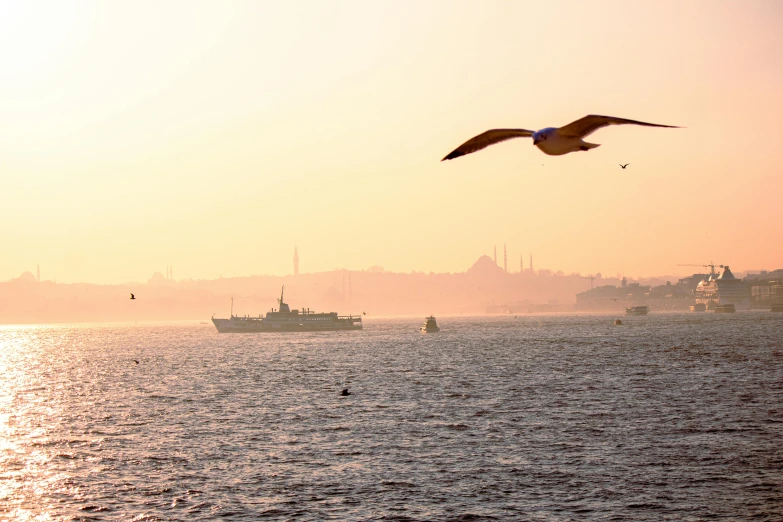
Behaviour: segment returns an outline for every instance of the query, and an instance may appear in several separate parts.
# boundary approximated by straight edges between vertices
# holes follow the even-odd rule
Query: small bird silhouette
[[[630,164],[628,163],[624,165],[622,164],[620,164],[621,168],[624,169]]]
[[[341,392],[341,396],[348,396],[353,394],[347,390],[349,389],[346,386]]]
[[[130,298],[131,300],[135,300],[136,299],[134,294],[132,293],[130,293]]]
[[[139,363],[139,361],[134,359],[134,361],[133,359],[134,363],[138,365]]]

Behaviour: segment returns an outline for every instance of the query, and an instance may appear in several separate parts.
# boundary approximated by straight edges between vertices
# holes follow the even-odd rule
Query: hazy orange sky
[[[533,253],[536,267],[571,272],[637,275],[692,273],[676,263],[726,263],[736,270],[783,268],[783,2],[722,1],[356,1],[292,2],[0,2],[0,280],[14,277],[40,263],[43,279],[105,283],[142,281],[171,263],[176,278],[291,273],[294,244],[299,246],[301,272],[380,265],[390,271],[462,272],[480,256],[508,244],[510,269],[518,270],[520,254]],[[531,140],[514,140],[450,162],[439,160],[464,140],[492,127],[557,127],[592,112],[687,127],[660,129],[627,126],[601,129],[589,139],[603,146],[590,152],[550,158],[533,147]]]

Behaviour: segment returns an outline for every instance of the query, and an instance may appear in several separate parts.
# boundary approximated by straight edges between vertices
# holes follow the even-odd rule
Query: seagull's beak
[[[533,140],[533,144],[536,145],[542,141],[538,138],[536,138]]]

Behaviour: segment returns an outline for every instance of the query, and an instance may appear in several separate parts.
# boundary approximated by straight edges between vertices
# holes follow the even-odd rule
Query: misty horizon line
[[[54,279],[40,279],[40,265],[38,265],[37,276],[32,271],[26,270],[17,277],[8,279],[4,282],[24,280],[41,283],[66,284],[83,284],[99,286],[118,286],[151,284],[159,281],[186,282],[215,281],[229,279],[243,279],[260,277],[279,278],[290,278],[303,277],[342,272],[347,273],[369,273],[395,275],[452,275],[465,274],[478,265],[480,261],[487,259],[498,268],[498,273],[503,273],[507,275],[521,275],[526,274],[561,277],[579,277],[587,279],[620,279],[625,278],[630,281],[673,278],[677,280],[688,276],[678,275],[673,273],[653,275],[626,275],[625,273],[605,274],[599,271],[593,273],[567,272],[545,268],[523,268],[519,270],[509,270],[505,269],[489,255],[483,254],[467,270],[456,272],[441,272],[414,270],[408,272],[388,270],[378,265],[373,265],[364,269],[336,268],[313,272],[277,274],[263,273],[225,276],[221,273],[215,277],[203,277],[199,278],[187,277],[178,279],[173,277],[173,265],[166,265],[165,273],[156,270],[146,281],[125,281],[119,282],[97,283],[84,280],[80,281],[58,281]],[[733,273],[746,275],[756,273],[774,271],[774,268],[757,268],[759,269],[733,270]],[[690,272],[692,275],[699,274],[709,274],[708,270]]]

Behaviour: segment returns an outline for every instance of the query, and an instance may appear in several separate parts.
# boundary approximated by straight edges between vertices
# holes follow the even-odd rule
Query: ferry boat
[[[425,323],[421,327],[421,332],[426,333],[432,333],[437,332],[440,330],[436,323],[436,320],[434,316],[430,316],[425,319]]]
[[[689,309],[692,312],[705,312],[707,308],[706,304],[702,303],[698,303],[690,306]]]
[[[336,312],[324,313],[313,313],[310,309],[292,310],[283,300],[284,286],[280,297],[278,310],[273,309],[263,317],[237,316],[233,315],[233,297],[231,314],[229,319],[212,317],[212,321],[219,333],[285,332],[333,331],[338,330],[362,330],[362,322],[361,315],[339,316]]]
[[[626,315],[639,316],[646,315],[650,312],[648,306],[635,306],[626,308]]]
[[[715,313],[735,313],[736,311],[735,306],[732,304],[724,304],[720,305],[715,306]]]

